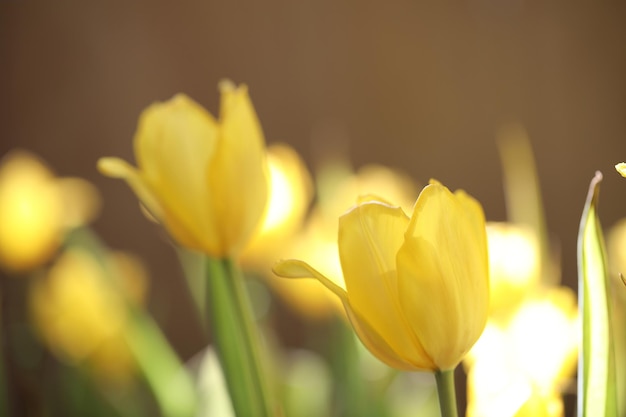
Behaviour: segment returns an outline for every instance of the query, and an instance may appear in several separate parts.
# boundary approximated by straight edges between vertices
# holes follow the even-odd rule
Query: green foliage
[[[599,190],[602,175],[598,172],[592,180],[580,225],[578,240],[579,300],[582,316],[582,344],[579,359],[578,390],[578,417],[617,417],[617,411],[614,355],[612,343],[610,305],[608,290],[609,285],[603,236],[597,213]]]

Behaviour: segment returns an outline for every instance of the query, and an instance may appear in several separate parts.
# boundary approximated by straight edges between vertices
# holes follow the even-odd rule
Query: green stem
[[[436,371],[435,375],[438,393],[440,408],[442,417],[458,417],[454,379],[454,370],[453,370],[440,371]]]
[[[193,417],[196,412],[196,392],[190,376],[156,324],[148,315],[136,309],[131,316],[130,327],[125,334],[127,342],[162,412],[165,417]]]
[[[261,364],[259,350],[260,342],[257,330],[253,325],[251,308],[244,284],[244,279],[233,260],[207,258],[207,302],[210,315],[209,319],[211,326],[213,339],[224,373],[235,414],[239,417],[270,417],[274,414]]]
[[[206,330],[208,313],[207,311],[206,294],[207,296],[205,275],[205,257],[198,253],[192,251],[180,246],[174,245],[180,262],[182,266],[187,283],[189,291],[203,326],[203,330]]]

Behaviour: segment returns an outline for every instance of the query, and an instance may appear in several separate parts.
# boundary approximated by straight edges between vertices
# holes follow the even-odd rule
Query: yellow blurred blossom
[[[70,249],[63,253],[50,270],[47,277],[32,282],[29,295],[29,306],[33,322],[39,334],[52,351],[62,360],[71,364],[86,364],[104,379],[114,381],[126,381],[134,369],[134,363],[124,337],[127,322],[126,301],[141,303],[145,294],[146,280],[145,273],[140,263],[129,255],[121,254],[112,254],[103,262],[82,249]]]
[[[563,400],[558,392],[541,392],[526,379],[514,372],[507,372],[505,367],[499,373],[492,372],[488,369],[478,367],[470,370],[467,377],[468,385],[468,402],[466,412],[466,417],[562,417],[564,412]],[[493,378],[498,378],[494,382]]]
[[[507,223],[487,222],[487,229],[490,269],[490,317],[496,319],[507,319],[516,309],[528,294],[539,283],[540,261],[539,246],[536,241],[534,234],[526,228]]]
[[[346,162],[337,162],[333,164],[329,164],[323,167],[318,175],[319,201],[318,208],[335,234],[337,226],[336,219],[353,205],[358,196],[368,194],[375,195],[387,201],[392,201],[407,212],[411,212],[419,190],[411,178],[401,172],[382,165],[374,164],[365,165],[353,173]]]
[[[237,86],[225,81],[220,84],[221,95],[220,116],[218,120],[187,96],[180,94],[166,102],[153,104],[142,113],[134,140],[137,169],[119,158],[101,158],[98,163],[99,170],[106,175],[126,180],[143,204],[155,218],[160,221],[179,244],[214,257],[231,257],[239,255],[259,224],[265,209],[267,193],[265,141],[246,86]]]
[[[347,314],[357,334],[365,346],[380,360],[397,369],[443,371],[453,369],[477,340],[483,330],[487,319],[489,296],[487,243],[484,215],[479,203],[463,191],[452,192],[434,180],[420,192],[410,219],[401,208],[372,197],[361,198],[359,204],[339,219],[339,255],[345,283],[344,289],[304,262],[295,260],[280,261],[273,269],[278,276],[297,278],[313,277],[317,279],[342,300]]]
[[[626,177],[626,163],[622,162],[615,165],[616,170],[624,177]]]
[[[328,277],[332,277],[336,284],[345,287],[338,254],[336,232],[330,236],[318,215],[313,215],[305,227],[289,246],[284,248],[283,255],[301,256],[317,266],[321,273]],[[311,319],[324,319],[338,313],[343,314],[343,309],[341,301],[316,280],[288,280],[272,275],[267,277],[269,284],[287,305]]]
[[[273,144],[267,148],[268,174],[268,202],[261,226],[241,256],[244,268],[252,268],[265,273],[269,271],[276,258],[301,227],[312,197],[312,181],[304,162],[294,149],[284,144]]]
[[[466,358],[466,363],[469,367],[468,378],[468,416],[484,417],[495,416],[563,416],[560,394],[575,372],[578,344],[578,314],[575,294],[568,287],[545,289],[524,301],[510,321],[505,325],[490,321],[483,334]]]
[[[93,186],[83,180],[76,178],[57,178],[41,160],[29,152],[16,150],[9,153],[4,157],[0,166],[0,265],[9,271],[20,272],[31,270],[47,262],[59,246],[67,229],[87,222],[95,216],[99,207],[99,197]]]

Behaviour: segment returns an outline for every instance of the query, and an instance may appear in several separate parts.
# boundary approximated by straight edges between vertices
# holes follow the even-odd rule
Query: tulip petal
[[[154,218],[165,225],[173,236],[186,246],[199,248],[200,243],[182,226],[178,223],[176,218],[167,212],[166,207],[163,207],[149,186],[137,170],[125,161],[118,158],[109,157],[99,159],[98,164],[98,168],[101,173],[112,178],[119,178],[125,180],[129,186],[137,196],[142,204]]]
[[[362,194],[357,197],[357,205],[359,205],[371,202],[376,202],[385,204],[389,206],[394,206],[393,204],[377,195],[373,194]]]
[[[141,115],[135,137],[135,151],[139,168],[145,181],[163,206],[167,218],[166,226],[175,223],[179,225],[177,232],[170,231],[178,241],[183,228],[189,236],[190,231],[194,231],[195,241],[191,246],[188,238],[184,243],[197,250],[214,251],[219,244],[219,238],[215,232],[216,217],[213,212],[214,196],[206,185],[208,170],[214,157],[219,128],[212,116],[198,104],[186,96],[179,94],[168,102],[151,104]]]
[[[410,220],[399,207],[393,207],[381,202],[371,201],[357,206],[339,219],[339,252],[350,305],[356,316],[360,318],[360,329],[373,332],[371,339],[379,337],[396,351],[399,360],[416,365],[421,368],[432,363],[421,348],[419,342],[414,338],[399,306],[396,272],[396,254],[403,242],[406,229]],[[362,336],[364,343],[367,338]]]
[[[415,364],[399,359],[402,356],[396,352],[385,340],[378,331],[373,328],[352,308],[348,302],[344,302],[344,307],[349,320],[357,335],[365,347],[375,356],[380,360],[389,366],[396,369],[408,371],[427,370],[435,370],[434,365],[428,360]]]
[[[295,260],[284,260],[279,262],[274,266],[273,271],[276,275],[287,278],[314,278],[316,279],[340,298],[343,303],[346,313],[357,335],[364,345],[379,359],[388,365],[397,369],[416,371],[414,370],[434,369],[433,363],[425,361],[424,363],[414,364],[397,359],[401,357],[384,339],[378,332],[374,329],[351,307],[345,290],[338,286],[331,280],[303,261]]]
[[[445,370],[454,368],[479,337],[486,322],[488,307],[488,265],[484,214],[479,204],[463,192],[453,195],[445,186],[432,181],[418,197],[404,243],[397,255],[399,296],[402,308],[415,335],[440,369]]]
[[[289,260],[283,260],[278,262],[273,268],[273,272],[280,277],[289,278],[315,278],[327,288],[339,297],[343,302],[347,302],[347,295],[344,289],[340,287],[331,280],[303,261],[291,259]]]
[[[267,196],[267,170],[265,157],[264,138],[257,116],[248,95],[246,86],[234,87],[230,82],[224,82],[220,84],[221,91],[220,124],[220,136],[214,159],[209,171],[210,191],[221,198],[214,202],[216,218],[220,219],[219,227],[223,246],[231,250],[231,255],[239,252],[255,231],[264,213]]]

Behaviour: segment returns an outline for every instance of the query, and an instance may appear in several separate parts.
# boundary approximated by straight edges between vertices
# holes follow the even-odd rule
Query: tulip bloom
[[[506,324],[493,320],[489,321],[483,334],[464,360],[468,373],[468,404],[467,415],[480,417],[531,416],[563,416],[562,388],[568,385],[576,370],[579,330],[580,325],[575,293],[567,287],[550,287],[531,293],[518,308]]]
[[[378,359],[395,368],[405,370],[447,371],[455,367],[476,341],[484,329],[489,309],[488,257],[484,214],[479,203],[462,191],[452,193],[438,182],[432,181],[422,191],[415,204],[412,217],[408,218],[402,209],[374,199],[364,199],[355,207],[339,219],[339,254],[346,287],[342,288],[302,261],[290,260],[279,262],[274,270],[277,275],[296,278],[315,277],[342,300],[351,323],[362,342]]]
[[[13,273],[30,271],[46,263],[54,254],[62,243],[64,234],[70,229],[89,222],[97,214],[99,207],[99,195],[93,186],[84,180],[76,178],[57,178],[43,161],[31,153],[23,150],[13,150],[4,157],[0,165],[0,267]]]
[[[123,254],[107,253],[103,259],[97,259],[90,253],[82,249],[72,248],[62,254],[51,268],[45,278],[33,281],[28,294],[29,308],[35,329],[47,346],[62,360],[71,364],[85,364],[99,376],[109,382],[120,383],[128,381],[134,373],[135,364],[124,335],[128,327],[128,318],[125,305],[125,297],[135,303],[142,304],[145,290],[146,276],[141,264],[133,258]],[[119,281],[111,284],[111,278]],[[111,277],[106,275],[112,273]]]
[[[220,117],[218,121],[196,102],[181,93],[165,103],[154,103],[142,113],[134,140],[137,169],[117,158],[102,158],[97,166],[106,175],[126,180],[143,204],[158,221],[162,223],[177,242],[186,247],[214,257],[230,257],[239,254],[256,229],[264,212],[267,195],[266,166],[264,140],[260,125],[245,86],[236,87],[227,81],[220,84],[221,94]]]

